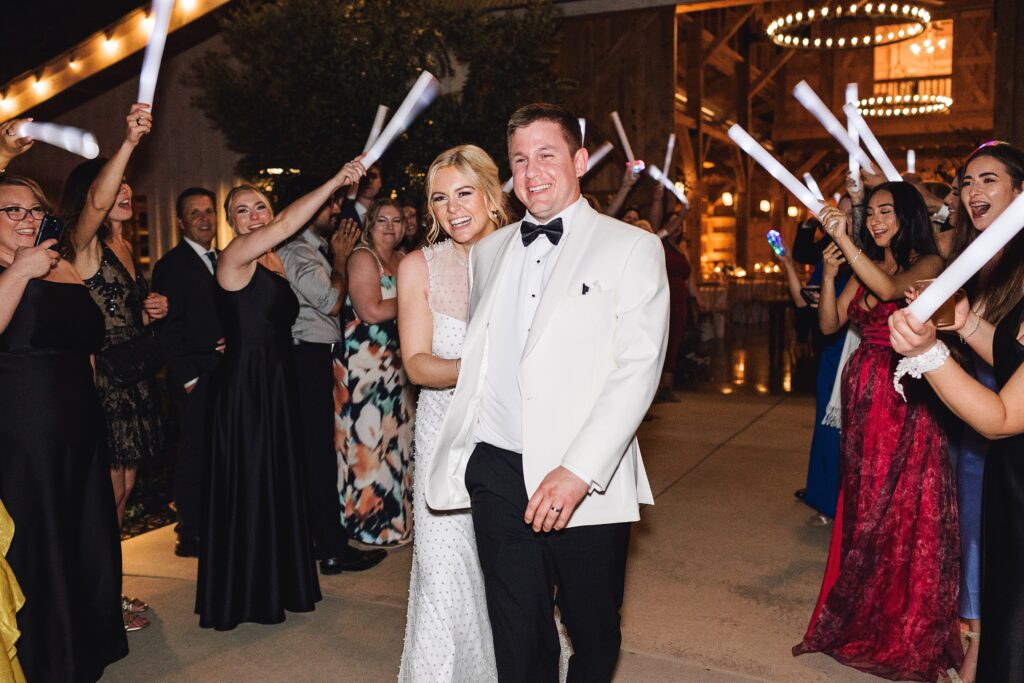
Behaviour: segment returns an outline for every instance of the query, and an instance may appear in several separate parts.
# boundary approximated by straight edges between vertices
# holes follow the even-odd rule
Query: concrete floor
[[[717,683],[745,681],[852,682],[879,680],[846,668],[824,655],[791,656],[789,649],[801,639],[818,591],[831,529],[809,526],[810,510],[793,499],[792,492],[803,484],[814,411],[811,398],[687,393],[680,403],[655,406],[656,419],[641,428],[641,446],[657,499],[634,530],[623,618],[623,652],[615,681],[694,681]],[[196,562],[173,556],[173,531],[167,527],[124,542],[125,591],[150,602],[152,627],[129,636],[131,655],[107,669],[108,681],[394,681],[402,647],[411,548],[396,549],[382,565],[366,573],[321,578],[324,599],[314,613],[290,615],[284,624],[272,626],[245,625],[224,634],[200,629],[193,613]]]

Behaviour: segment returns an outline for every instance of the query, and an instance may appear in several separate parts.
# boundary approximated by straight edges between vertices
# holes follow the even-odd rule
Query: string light
[[[777,46],[796,47],[811,49],[851,49],[889,44],[915,37],[923,32],[931,20],[930,12],[922,7],[906,4],[902,5],[879,3],[869,3],[860,8],[858,4],[827,6],[778,17],[770,22],[766,30],[767,35]],[[836,28],[845,21],[860,18],[899,23],[907,25],[884,34],[879,31],[873,35],[853,36],[838,35]],[[805,35],[815,26],[832,28],[832,36],[810,38]]]
[[[949,112],[954,100],[950,97],[939,95],[893,95],[875,96],[857,101],[857,107],[860,114],[865,117],[883,117],[914,116]]]

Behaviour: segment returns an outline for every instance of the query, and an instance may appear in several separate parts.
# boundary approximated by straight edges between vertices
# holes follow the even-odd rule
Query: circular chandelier
[[[951,97],[939,95],[897,95],[875,96],[857,101],[857,108],[860,114],[865,117],[887,117],[912,116],[948,112],[953,102]]]
[[[931,20],[930,12],[921,6],[904,3],[869,2],[865,4],[853,3],[846,5],[839,3],[792,13],[774,19],[767,27],[767,35],[777,46],[813,49],[850,49],[891,44],[909,39],[922,33]],[[874,27],[862,27],[855,31],[852,27],[846,32],[839,30],[843,24],[850,24],[859,20],[869,20],[875,23]],[[882,27],[880,21],[889,20],[896,23]]]

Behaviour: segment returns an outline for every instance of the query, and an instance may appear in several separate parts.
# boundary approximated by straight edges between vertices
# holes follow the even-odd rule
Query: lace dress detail
[[[414,683],[427,681],[472,683],[497,680],[491,629],[488,617],[482,572],[479,565],[472,519],[468,511],[434,512],[427,507],[424,489],[426,476],[453,390],[424,388],[420,392],[417,408],[414,438],[413,509],[415,532],[405,642],[399,675],[399,681]],[[451,359],[460,358],[465,334],[469,292],[467,266],[450,241],[422,248],[429,272],[428,302],[433,318],[432,354],[440,358]]]
[[[111,468],[136,468],[140,460],[153,458],[159,454],[163,439],[157,388],[155,378],[147,378],[125,388],[116,385],[97,367],[95,384],[106,419],[107,433],[107,448]],[[99,270],[84,282],[92,298],[104,314],[105,336],[101,352],[147,333],[142,314],[142,302],[149,292],[146,281],[140,274],[133,280],[125,266],[107,245],[101,242],[101,261]]]

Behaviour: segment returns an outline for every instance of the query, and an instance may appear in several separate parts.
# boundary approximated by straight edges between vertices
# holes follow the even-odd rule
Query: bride
[[[413,507],[415,533],[405,641],[398,680],[415,683],[426,681],[476,682],[497,681],[492,636],[470,510],[447,513],[434,512],[427,507],[421,477],[425,477],[458,375],[468,313],[469,287],[467,262],[471,245],[507,222],[497,168],[485,151],[473,145],[462,145],[445,151],[433,161],[426,175],[427,209],[433,220],[426,246],[401,260],[398,276],[398,317],[402,359],[410,381],[422,387],[416,413]],[[450,239],[436,242],[442,229]]]
[[[415,531],[405,640],[398,679],[403,683],[484,683],[498,680],[484,587],[470,511],[436,512],[426,506],[424,481],[459,373],[461,353],[468,315],[469,287],[468,257],[472,245],[507,222],[497,168],[487,153],[475,145],[461,145],[443,152],[433,161],[426,175],[427,209],[433,221],[428,236],[429,245],[404,257],[398,268],[398,319],[403,363],[410,381],[422,387],[416,413],[413,507]],[[557,622],[561,649],[559,680],[565,682],[571,649],[563,626]],[[436,242],[442,230],[450,239]]]

